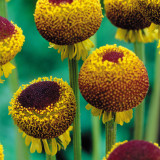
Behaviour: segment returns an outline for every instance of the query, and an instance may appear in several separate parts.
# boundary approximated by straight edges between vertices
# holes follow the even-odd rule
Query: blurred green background
[[[46,40],[41,37],[36,28],[33,15],[35,10],[36,0],[12,0],[7,4],[8,16],[10,21],[12,20],[13,22],[23,29],[23,32],[25,36],[25,42],[21,52],[15,57],[20,85],[28,83],[34,79],[45,76],[51,76],[61,78],[65,81],[69,82],[68,69],[68,62],[66,58],[62,63],[60,54],[58,54],[56,50],[48,48],[49,44]],[[15,127],[11,118],[8,114],[8,106],[12,96],[9,85],[8,80],[7,80],[2,84],[0,84],[0,141],[4,146],[5,160],[16,160],[16,132],[17,128]],[[82,160],[91,160],[92,152],[92,138],[91,140],[92,132],[91,113],[85,109],[86,102],[81,96],[81,119],[82,141]],[[104,17],[101,26],[96,34],[97,38],[97,47],[103,46],[107,44],[114,44],[121,45],[129,49],[133,50],[133,44],[126,43],[115,39],[116,28],[106,18],[103,10]],[[151,43],[146,45],[146,66],[148,71],[150,82],[150,86],[148,94],[146,100],[146,110],[145,117],[147,117],[148,105],[150,101],[150,95],[152,91],[154,72],[155,59],[156,43]],[[118,125],[117,130],[117,141],[129,140],[133,138],[133,131],[134,123],[133,119],[129,124],[125,124],[122,126]],[[60,151],[57,155],[57,160],[73,160],[73,143],[72,141],[65,151]],[[101,135],[100,144],[101,158],[105,157],[105,129],[103,124],[101,122]],[[31,160],[44,160],[45,158],[44,154],[35,154],[31,154]],[[79,63],[79,68],[83,63],[81,60]]]

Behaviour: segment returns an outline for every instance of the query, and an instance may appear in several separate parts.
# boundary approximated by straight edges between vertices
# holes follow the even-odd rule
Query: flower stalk
[[[135,122],[134,121],[135,125],[134,134],[134,139],[139,140],[143,140],[144,136],[143,138],[144,134],[144,115],[145,107],[144,109],[145,103],[144,99],[143,102],[140,104],[138,106],[135,110],[135,120],[134,118]],[[144,49],[145,51],[144,43],[140,42],[137,42],[137,40],[134,44],[135,53],[143,62],[145,65],[145,58],[144,51],[145,53]]]
[[[54,155],[55,156],[49,155],[46,154],[46,160],[56,160],[56,156]]]
[[[106,122],[105,126],[106,134],[106,154],[111,150],[113,145],[115,144],[116,140],[116,122],[115,124],[114,119],[110,120],[112,121]]]
[[[160,64],[160,54],[156,53],[155,66],[155,71],[153,90],[151,97],[151,101],[150,102],[148,116],[147,125],[145,133],[146,133],[145,138],[145,140],[155,142],[157,142],[158,138],[159,121],[159,115],[160,109],[159,104],[160,104],[159,100],[160,90],[160,82],[159,84],[160,76],[159,72]],[[157,52],[159,51],[157,48]]]
[[[74,154],[74,160],[81,160],[81,136],[80,119],[80,104],[79,95],[78,78],[78,61],[76,61],[76,57],[74,58],[70,60],[70,59],[68,60],[69,68],[69,73],[70,85],[74,92],[76,100],[76,114],[73,124],[73,138]]]
[[[7,11],[6,4],[5,0],[0,0],[0,16],[5,17],[3,18],[7,18]]]

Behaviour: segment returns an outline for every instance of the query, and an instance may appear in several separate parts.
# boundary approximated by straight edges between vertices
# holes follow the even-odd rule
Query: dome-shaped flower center
[[[135,140],[128,142],[121,145],[114,150],[109,156],[108,160],[159,160],[160,158],[160,149],[153,144],[145,141]]]
[[[124,55],[123,53],[113,51],[111,52],[108,53],[108,52],[103,55],[102,63],[103,62],[106,60],[116,63],[118,63],[118,59],[121,58],[121,61]]]
[[[7,38],[13,34],[14,34],[15,28],[15,26],[5,18],[0,16],[0,40],[2,40],[6,38]]]
[[[60,87],[56,82],[48,81],[45,81],[41,82],[35,83],[31,85],[24,90],[22,92],[18,98],[19,103],[24,107],[28,108],[29,107],[37,109],[43,109],[51,104],[53,104],[57,102],[60,96],[60,95],[59,91]]]
[[[72,0],[49,0],[49,2],[53,4],[56,3],[58,5],[61,3],[72,3],[74,1]]]

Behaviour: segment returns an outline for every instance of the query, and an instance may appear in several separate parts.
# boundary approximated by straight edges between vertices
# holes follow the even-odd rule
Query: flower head
[[[149,142],[141,140],[133,140],[128,142],[126,141],[125,141],[121,143],[116,143],[108,154],[106,160],[139,160],[159,160],[160,158],[160,148],[156,145],[158,144],[153,144]]]
[[[92,53],[86,60],[82,66],[80,70],[79,77],[79,87],[82,95],[89,104],[96,108],[102,110],[102,114],[105,110],[108,113],[112,112],[113,113],[117,112],[121,112],[129,110],[141,103],[145,97],[148,90],[149,84],[148,75],[145,67],[142,61],[131,51],[123,47],[118,47],[115,45],[105,45],[107,46],[101,47]]]
[[[0,143],[0,160],[4,160],[3,147]]]
[[[104,4],[107,18],[111,21],[112,24],[118,27],[119,27],[116,36],[116,38],[120,40],[123,40],[127,42],[136,42],[134,41],[142,42],[146,42],[144,43],[155,41],[153,40],[157,39],[157,33],[153,32],[149,32],[151,31],[146,27],[148,27],[152,24],[151,23],[145,16],[143,16],[138,5],[136,5],[134,0],[104,0]]]
[[[33,80],[29,85],[24,85],[18,89],[14,96],[14,97],[11,101],[11,105],[9,108],[9,113],[12,117],[15,123],[20,129],[22,131],[28,136],[32,139],[37,139],[38,143],[41,139],[43,140],[57,138],[66,132],[72,123],[73,122],[76,110],[76,106],[75,97],[71,88],[68,84],[61,79],[54,78],[50,77],[50,78],[45,77],[43,78],[38,78],[37,80]]]
[[[106,14],[107,18],[111,21],[111,23],[118,27],[125,29],[132,30],[136,30],[143,29],[150,26],[151,24],[152,23],[148,21],[147,18],[144,17],[139,10],[139,8],[135,3],[133,0],[104,0]]]
[[[145,17],[146,17],[151,21],[156,24],[160,25],[160,1],[158,0],[137,0],[137,1],[139,5],[140,10]],[[136,2],[135,4],[137,4]]]
[[[25,37],[24,36],[22,33],[21,27],[20,29],[17,25],[16,25],[11,22],[10,23],[7,19],[0,16],[0,77],[4,74],[6,78],[7,76],[8,78],[9,74],[14,67],[14,66],[9,63],[9,61],[10,61],[15,57],[17,53],[21,51],[22,46],[24,42]]]
[[[102,14],[100,2],[97,0],[61,0],[55,1],[57,0],[38,0],[36,6],[34,17],[35,17],[35,22],[38,30],[42,37],[51,42],[58,45],[72,45],[76,43],[81,42],[87,39],[93,35],[99,29],[102,19]]]

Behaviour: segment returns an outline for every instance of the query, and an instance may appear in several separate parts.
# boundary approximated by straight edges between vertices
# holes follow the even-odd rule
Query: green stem
[[[22,138],[22,133],[20,133],[18,132],[18,128],[16,128],[17,137],[15,138],[17,139],[16,142],[16,160],[20,160],[24,159],[25,156],[25,160],[29,160],[29,150],[27,146],[25,144],[23,136]],[[19,83],[17,69],[16,67],[12,72],[12,74],[10,74],[8,79],[10,88],[13,95],[16,92],[19,87]],[[10,62],[16,66],[15,61],[13,60]]]
[[[160,93],[160,84],[159,79],[160,81],[160,75],[159,71],[160,67],[160,54],[158,53],[156,53],[155,68],[155,73],[154,71],[155,75],[154,78],[153,91],[151,95],[151,99],[149,107],[148,117],[146,130],[145,140],[155,142],[157,142],[158,138],[159,121],[159,117],[160,109],[159,105],[160,105],[159,99]]]
[[[29,160],[29,152],[27,147],[25,146],[24,139],[23,139],[21,134],[17,132],[17,136],[16,147],[17,147],[16,154],[17,155],[16,160],[20,160],[24,159],[25,156],[25,160]],[[17,90],[19,86],[18,75],[16,67],[12,72],[13,73],[9,76],[8,81],[9,79],[9,84],[12,94],[17,91]],[[6,4],[5,0],[0,0],[0,16],[7,18],[7,11]],[[15,61],[13,60],[12,61],[12,62],[15,66]],[[17,130],[17,128],[15,129]]]
[[[111,150],[113,145],[115,144],[116,140],[116,122],[115,124],[114,120],[110,120],[112,121],[106,122],[105,126],[106,132],[106,154]]]
[[[93,149],[92,160],[99,160],[100,158],[100,147],[101,135],[100,137],[101,133],[100,126],[100,122],[99,117],[91,116],[92,122],[92,139]],[[95,45],[94,48],[91,49],[90,53],[92,53],[92,51],[96,50],[97,46],[97,34],[95,34],[95,35],[90,38],[90,39],[94,44]]]
[[[80,103],[79,96],[78,79],[78,60],[77,62],[75,58],[71,60],[68,60],[69,68],[69,73],[70,85],[72,88],[74,92],[76,99],[77,106],[75,120],[74,118],[73,129],[73,138],[74,154],[74,160],[81,160],[81,136],[80,119]]]
[[[55,156],[47,155],[46,153],[46,160],[56,160],[56,156],[54,155]]]
[[[6,4],[5,0],[0,0],[0,16],[7,18],[7,11]]]
[[[101,136],[100,131],[101,133],[100,128],[100,122],[99,117],[96,117],[92,116],[92,137],[93,149],[93,153],[92,157],[94,157],[91,159],[95,160],[99,160],[100,158],[100,143],[101,139],[100,134]]]
[[[139,105],[138,106],[135,111],[135,119],[133,120],[135,120],[134,124],[135,122],[134,135],[134,139],[141,140],[143,139],[144,133],[144,113],[145,107],[144,109],[145,103],[144,99],[143,102]],[[135,52],[136,54],[143,62],[145,65],[145,60],[144,49],[145,51],[144,43],[136,42],[135,41],[134,46]]]

